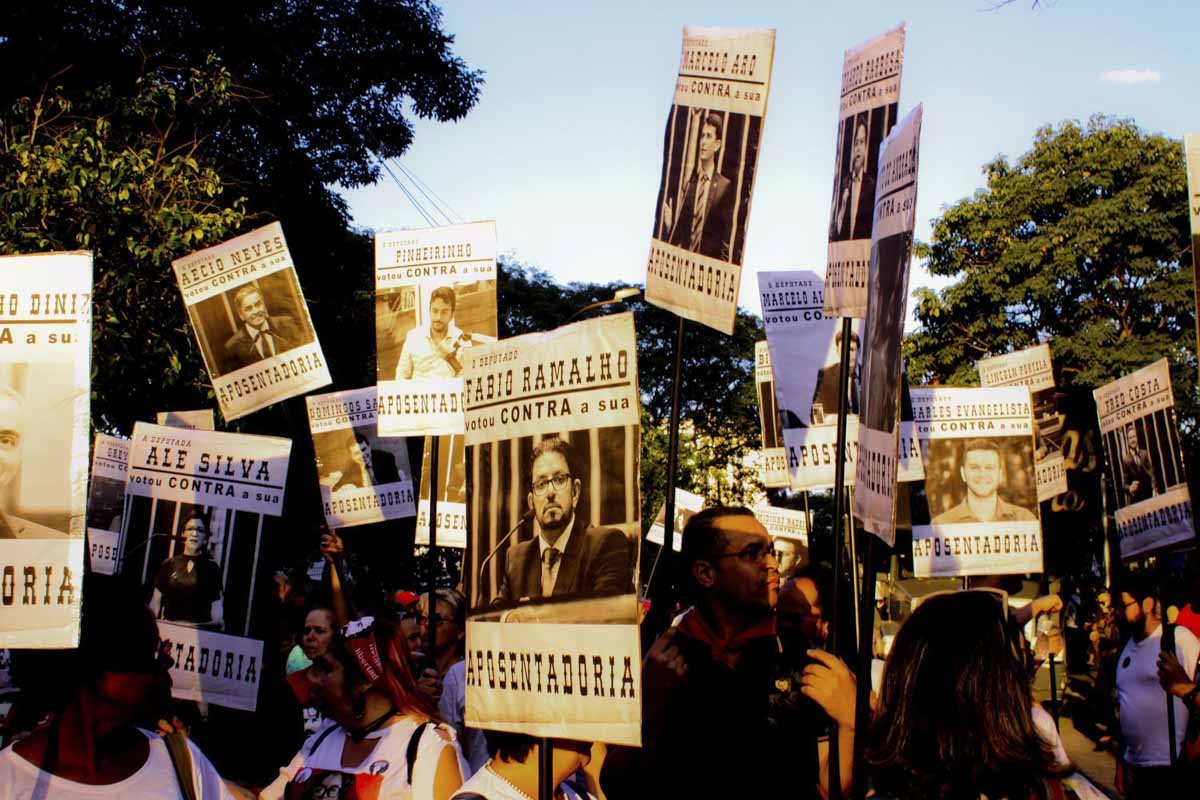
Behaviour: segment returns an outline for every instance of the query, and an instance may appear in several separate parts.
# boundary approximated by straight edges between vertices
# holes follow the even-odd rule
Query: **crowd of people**
[[[1018,607],[994,579],[979,579],[972,587],[920,596],[904,620],[893,620],[886,597],[878,605],[869,713],[858,715],[853,634],[841,636],[837,656],[830,647],[835,574],[827,565],[794,560],[794,548],[779,547],[749,509],[717,506],[691,516],[681,538],[688,604],[644,654],[641,748],[552,739],[556,798],[581,798],[827,796],[865,786],[878,798],[1103,798],[1074,768],[1051,716],[1034,698],[1035,649],[1023,634],[1029,623],[1061,614],[1064,603],[1050,593]],[[85,577],[81,640],[78,650],[13,652],[10,679],[21,690],[3,726],[6,748],[0,752],[0,797],[13,798],[181,797],[186,798],[513,800],[538,797],[541,738],[466,726],[464,666],[467,600],[453,588],[422,594],[401,589],[368,605],[356,600],[341,538],[329,530],[323,535],[321,582],[295,586],[282,574],[277,583],[280,627],[267,650],[256,721],[236,738],[242,759],[222,776],[202,750],[227,750],[203,731],[216,710],[170,701],[169,656],[160,645],[155,618],[163,613],[118,577]],[[1094,598],[1097,614],[1083,614],[1079,596],[1069,599],[1068,621],[1087,638],[1083,659],[1096,675],[1092,705],[1115,702],[1115,715],[1099,724],[1117,748],[1117,787],[1127,798],[1178,797],[1189,765],[1200,761],[1194,728],[1200,719],[1199,602],[1165,609],[1157,580],[1134,572]]]

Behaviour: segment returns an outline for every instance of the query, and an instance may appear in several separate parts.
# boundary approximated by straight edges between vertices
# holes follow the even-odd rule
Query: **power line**
[[[448,209],[459,222],[464,222],[464,218],[452,207],[410,169],[397,159],[396,165],[414,184],[421,193],[439,210],[449,223],[453,221],[443,208]]]
[[[424,219],[427,225],[436,227],[437,223],[425,210],[409,190],[399,179],[389,166],[386,161],[380,159],[380,163],[397,186],[408,199],[413,206]]]

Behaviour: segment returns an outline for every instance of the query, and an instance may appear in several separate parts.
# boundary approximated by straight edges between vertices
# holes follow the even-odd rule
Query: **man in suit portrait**
[[[953,524],[983,522],[1032,521],[1038,518],[1025,507],[1006,502],[998,494],[1006,479],[1003,457],[997,444],[989,439],[978,438],[969,440],[964,445],[959,474],[968,491],[962,502],[932,518],[932,524]]]
[[[848,168],[841,172],[831,225],[830,241],[842,241],[850,239],[870,239],[871,233],[875,194],[875,177],[867,171],[869,150],[868,116],[865,112],[856,117]]]
[[[304,342],[304,337],[295,319],[286,315],[269,315],[264,296],[257,286],[249,284],[238,289],[234,295],[233,302],[235,312],[241,322],[236,333],[225,342],[224,348],[229,366],[226,372],[231,372],[296,347]]]
[[[669,199],[665,206],[665,215],[670,226],[669,243],[702,255],[726,261],[730,259],[729,244],[733,225],[734,193],[732,182],[717,170],[717,157],[722,148],[723,120],[717,112],[709,112],[703,121],[698,147],[698,160],[695,169],[687,183],[681,205],[671,225],[672,208]]]
[[[1126,447],[1120,458],[1125,505],[1142,501],[1163,492],[1156,477],[1148,451],[1142,447],[1136,424],[1131,422],[1126,425],[1124,432]]]
[[[5,493],[21,470],[23,458],[23,441],[27,418],[24,398],[17,391],[7,388],[0,388],[0,493]],[[0,509],[0,539],[59,539],[67,537],[66,533],[7,513],[5,509]]]
[[[354,440],[347,450],[347,459],[343,466],[341,475],[332,487],[333,492],[345,487],[369,488],[399,481],[400,476],[394,455],[388,451],[372,449],[370,440],[355,429],[353,433]]]
[[[831,425],[836,423],[838,414],[838,383],[840,368],[840,354],[843,337],[840,327],[835,334],[835,348],[838,355],[837,359],[819,369],[812,399],[810,420],[813,425]],[[859,376],[857,366],[857,357],[860,343],[858,334],[852,332],[849,347],[849,364],[850,376],[847,387],[847,413],[856,415],[859,411]]]
[[[532,513],[534,537],[510,546],[505,559],[504,574],[495,602],[512,603],[528,598],[619,595],[633,592],[633,573],[628,542],[624,534],[616,529],[586,527],[575,515],[582,485],[570,445],[562,439],[554,438],[542,441],[533,451],[531,458],[531,488],[526,498]]]

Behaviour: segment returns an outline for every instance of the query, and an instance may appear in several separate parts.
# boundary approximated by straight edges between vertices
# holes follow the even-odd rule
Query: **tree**
[[[195,188],[229,212],[223,224],[137,229],[136,252],[114,259],[125,243],[113,226],[85,231],[72,222],[112,212],[103,186],[78,184],[69,214],[59,214],[53,236],[3,235],[5,251],[31,247],[87,247],[97,251],[94,415],[124,430],[164,403],[198,403],[207,379],[170,272],[169,259],[272,220],[281,220],[335,381],[344,386],[368,385],[375,376],[369,342],[373,340],[371,245],[369,236],[352,229],[345,204],[330,185],[360,186],[377,179],[380,160],[403,155],[413,139],[410,115],[445,120],[460,119],[475,103],[483,77],[451,53],[453,38],[440,29],[440,10],[428,0],[247,0],[236,4],[98,0],[19,1],[0,5],[0,69],[7,78],[0,92],[0,109],[16,108],[4,124],[24,132],[39,98],[70,108],[58,124],[132,126],[109,136],[104,149],[112,156],[154,145],[186,159],[173,178],[194,177]],[[157,209],[135,192],[118,211],[127,217],[150,219]],[[38,152],[48,160],[27,170],[30,176],[48,175],[59,168],[51,152]],[[196,96],[197,74],[220,84]],[[129,349],[107,347],[117,339],[128,341]],[[25,217],[32,230],[43,223]]]
[[[917,328],[904,343],[911,383],[977,384],[976,360],[1049,341],[1060,385],[1068,401],[1067,425],[1092,443],[1091,389],[1164,357],[1169,358],[1189,475],[1195,476],[1198,447],[1194,307],[1184,157],[1180,142],[1141,131],[1132,121],[1096,116],[1085,127],[1071,121],[1036,131],[1033,148],[1013,163],[1001,156],[984,166],[987,186],[945,210],[934,222],[932,241],[915,247],[931,274],[957,279],[941,292],[917,291]],[[1070,469],[1071,502],[1054,502],[1047,517],[1047,568],[1063,573],[1087,570],[1093,550],[1104,537],[1100,508],[1095,460],[1088,456],[1077,475]]]
[[[225,180],[201,155],[199,141],[168,137],[163,128],[185,107],[195,114],[218,113],[228,104],[228,75],[221,69],[195,69],[179,88],[152,78],[138,81],[131,96],[86,97],[79,105],[86,107],[102,101],[110,107],[106,115],[79,113],[75,103],[57,91],[17,101],[0,119],[0,253],[92,249],[97,261],[94,294],[98,301],[94,329],[94,395],[120,398],[123,389],[136,384],[148,361],[159,369],[163,393],[153,399],[168,405],[176,399],[173,389],[189,397],[208,390],[204,372],[185,371],[183,364],[197,360],[193,339],[180,318],[178,292],[166,264],[207,242],[231,235],[244,219],[244,199],[229,194]],[[188,335],[138,335],[147,331]]]
[[[913,383],[977,383],[976,360],[1050,340],[1062,387],[1093,388],[1165,356],[1171,359],[1175,387],[1187,418],[1195,418],[1194,309],[1183,153],[1180,142],[1140,131],[1132,121],[1096,116],[1084,128],[1072,121],[1038,130],[1032,149],[1012,164],[1002,156],[984,166],[987,187],[946,209],[934,224],[932,242],[917,244],[916,252],[932,275],[958,279],[939,293],[924,288],[916,292],[918,328],[906,339],[904,351]]]

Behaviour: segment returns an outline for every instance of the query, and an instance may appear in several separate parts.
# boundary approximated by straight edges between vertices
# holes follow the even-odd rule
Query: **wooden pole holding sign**
[[[868,786],[861,767],[865,745],[866,732],[870,719],[871,668],[873,659],[875,598],[876,594],[875,562],[877,547],[877,537],[868,531],[864,534],[863,553],[863,583],[858,633],[858,659],[856,673],[856,689],[854,759],[856,770],[852,796],[855,800],[864,800]]]
[[[680,406],[684,328],[684,317],[677,317],[677,327],[674,345],[674,359],[670,416],[668,422],[668,449],[665,493],[664,540],[659,554],[662,561],[661,570],[657,570],[657,583],[652,587],[653,595],[652,609],[655,609],[655,633],[669,625],[674,598],[675,559],[674,548],[675,490],[679,440]]]
[[[851,318],[845,316],[842,321],[840,360],[838,376],[838,412],[835,460],[833,532],[833,576],[832,601],[829,606],[830,650],[836,655],[839,650],[839,634],[840,586],[842,582],[842,559],[844,544],[844,517],[848,510],[847,497],[844,487],[848,404],[847,391],[851,368],[850,364]],[[832,800],[842,800],[837,726],[835,721],[829,740],[829,795]]]
[[[429,542],[427,554],[428,574],[428,604],[427,608],[428,628],[428,660],[430,664],[435,663],[437,648],[437,616],[436,595],[438,571],[437,552],[437,501],[438,489],[440,437],[432,434],[430,448],[430,488],[428,525],[429,529]]]

